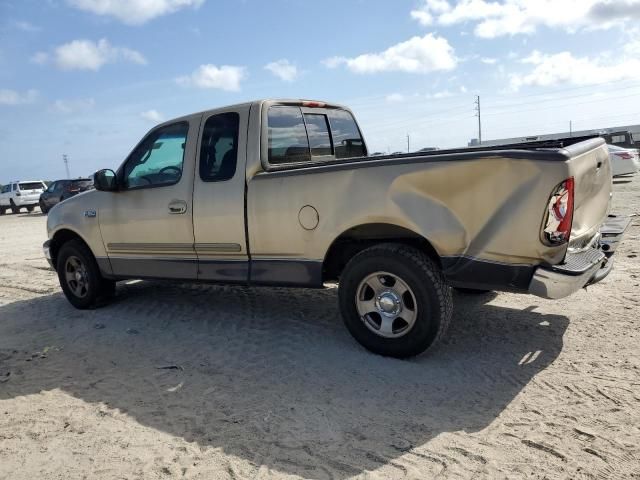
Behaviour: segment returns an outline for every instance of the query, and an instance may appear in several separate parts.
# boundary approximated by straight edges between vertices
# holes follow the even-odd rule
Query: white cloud
[[[454,50],[445,38],[435,36],[430,33],[422,37],[416,36],[404,42],[395,45],[380,53],[368,53],[353,58],[339,57],[329,58],[323,62],[328,68],[335,68],[343,64],[352,71],[358,73],[372,73],[388,71],[397,71],[413,73],[425,73],[442,70],[450,70],[456,67],[457,61]]]
[[[164,119],[163,115],[158,112],[157,110],[153,109],[140,113],[140,116],[144,119],[153,123],[159,123]]]
[[[181,9],[188,7],[198,8],[203,4],[205,0],[67,0],[68,4],[79,9],[99,15],[110,16],[115,18],[126,24],[133,25],[139,25],[157,17],[175,12]]]
[[[200,88],[211,88],[220,89],[228,91],[239,91],[241,82],[246,76],[246,71],[245,67],[224,65],[219,67],[211,64],[205,64],[197,68],[191,75],[179,77],[176,81],[183,86],[194,86]]]
[[[488,65],[492,65],[496,64],[498,60],[496,58],[484,57],[480,59],[481,62]]]
[[[125,47],[119,47],[113,46],[105,39],[101,39],[97,43],[90,40],[81,39],[72,41],[66,44],[61,45],[55,48],[52,54],[44,52],[38,52],[30,59],[34,63],[43,65],[51,61],[60,69],[65,70],[91,70],[96,71],[106,64],[121,61],[125,61],[141,65],[145,65],[147,61],[143,55],[139,52]]]
[[[38,91],[32,89],[27,91],[23,93],[13,90],[9,89],[0,89],[0,105],[14,105],[29,104],[35,102],[38,96]]]
[[[635,79],[640,80],[640,60],[635,58],[623,59],[613,62],[602,58],[574,57],[569,51],[550,55],[535,51],[521,62],[525,64],[533,65],[533,69],[528,74],[514,74],[510,77],[512,89],[517,90],[523,86],[552,86],[560,84],[577,85],[592,85],[629,79]]]
[[[504,35],[531,34],[539,27],[559,28],[571,32],[584,28],[610,28],[622,21],[640,18],[640,0],[503,0],[499,1],[485,0],[459,0],[454,3],[447,0],[424,0],[423,5],[411,12],[411,17],[424,25],[436,24],[447,26],[468,22],[476,22],[474,32],[478,37],[493,38]]]
[[[267,64],[264,68],[279,78],[284,81],[291,82],[295,80],[298,75],[298,71],[297,67],[286,59],[282,59],[277,61]]]
[[[52,105],[53,110],[60,113],[67,114],[76,113],[89,110],[93,108],[95,104],[95,100],[92,98],[85,99],[57,100]]]

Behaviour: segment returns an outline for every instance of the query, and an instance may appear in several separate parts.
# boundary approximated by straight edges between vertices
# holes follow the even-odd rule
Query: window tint
[[[296,107],[270,107],[268,114],[268,159],[270,164],[277,164],[310,161],[309,144],[303,118],[300,108]]]
[[[200,177],[204,182],[229,180],[234,176],[236,169],[238,148],[239,116],[235,111],[211,116],[206,122],[203,131],[200,154]]]
[[[612,135],[611,138],[611,143],[617,144],[615,143],[625,143],[626,139],[625,135]]]
[[[85,190],[93,185],[93,181],[91,180],[73,180],[71,183],[71,187],[72,189],[76,189]]]
[[[310,147],[311,156],[318,156],[331,155],[333,154],[327,119],[326,115],[318,114],[304,114],[304,116]]]
[[[23,182],[19,184],[20,191],[21,190],[30,190],[43,189],[43,184],[39,182]]]
[[[58,182],[53,182],[53,183],[49,185],[46,191],[49,192],[53,192],[55,189]]]
[[[135,149],[125,164],[123,175],[126,188],[136,188],[154,186],[164,186],[176,184],[181,178],[188,128],[188,122],[181,122],[154,131]]]
[[[5,193],[9,192],[10,185],[6,185],[2,187],[1,193]]]
[[[366,150],[361,135],[353,117],[350,113],[344,110],[330,110],[328,114],[334,146],[336,159],[366,156]]]

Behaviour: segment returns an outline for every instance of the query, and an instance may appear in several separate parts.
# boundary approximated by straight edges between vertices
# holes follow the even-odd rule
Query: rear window
[[[93,185],[93,181],[91,180],[86,179],[84,180],[75,180],[71,182],[72,188],[76,188],[85,189]]]
[[[270,164],[281,164],[307,162],[314,157],[323,157],[334,156],[338,159],[360,157],[366,156],[366,150],[363,139],[352,115],[348,111],[333,109],[321,110],[316,113],[305,111],[304,115],[300,107],[280,106],[274,106],[268,110],[268,160]]]
[[[270,107],[268,114],[268,159],[271,164],[294,163],[308,161],[310,160],[309,144],[302,114],[300,108],[296,107]]]
[[[311,156],[324,156],[333,154],[330,134],[326,115],[318,114],[304,114],[307,132],[309,140],[310,150]]]
[[[328,115],[335,148],[335,154],[336,158],[349,158],[366,156],[366,149],[361,134],[353,117],[350,113],[344,110],[330,110]]]
[[[19,183],[19,189],[22,190],[29,190],[44,189],[43,183],[39,182],[22,182],[24,183]]]

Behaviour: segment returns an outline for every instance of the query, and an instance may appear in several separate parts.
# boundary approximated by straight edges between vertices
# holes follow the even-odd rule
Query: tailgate
[[[603,139],[594,139],[564,148],[570,156],[569,160],[569,171],[575,183],[573,224],[570,240],[570,248],[581,248],[587,246],[593,237],[597,234],[609,211],[612,188],[612,176],[608,150]]]

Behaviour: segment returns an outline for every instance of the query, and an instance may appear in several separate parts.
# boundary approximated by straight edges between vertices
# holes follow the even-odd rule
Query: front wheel
[[[47,214],[48,212],[48,210],[45,204],[41,199],[39,202],[39,206],[41,211],[43,214]]]
[[[20,207],[16,206],[12,199],[10,202],[10,207],[13,214],[18,214],[20,210]]]
[[[339,291],[340,306],[344,322],[354,338],[366,348],[377,354],[400,358],[415,356],[435,346],[445,333],[452,315],[452,299],[451,288],[447,285],[439,268],[426,254],[415,248],[399,244],[381,244],[362,251],[348,263],[340,278]]]
[[[75,307],[79,309],[87,309],[93,307],[102,297],[112,295],[115,283],[103,278],[93,255],[87,246],[79,240],[71,240],[61,246],[57,260],[57,271],[61,287],[68,301]]]

